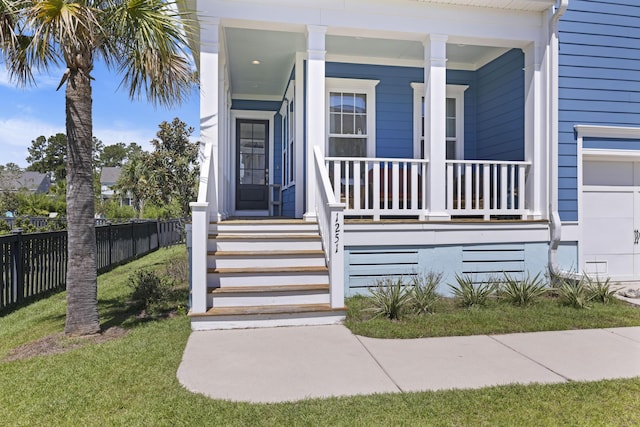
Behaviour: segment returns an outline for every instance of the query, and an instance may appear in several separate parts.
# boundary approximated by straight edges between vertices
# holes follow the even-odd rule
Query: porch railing
[[[327,264],[329,271],[331,308],[344,308],[344,303],[344,215],[345,205],[337,201],[331,186],[330,180],[324,165],[322,152],[318,147],[314,147],[315,173],[316,214]]]
[[[467,160],[446,160],[446,208],[448,213],[453,216],[481,216],[485,219],[489,219],[493,216],[517,216],[524,218],[527,214],[525,185],[530,162],[518,161],[489,161]]]
[[[327,157],[325,161],[334,196],[337,200],[345,203],[345,215],[362,216],[373,216],[374,220],[378,220],[382,216],[424,216],[427,208],[427,174],[428,160],[419,159],[377,158],[361,158]]]
[[[344,215],[373,217],[374,221],[382,217],[427,217],[429,210],[428,199],[427,160],[417,159],[327,157],[324,162],[335,201],[345,203]],[[525,218],[528,214],[526,194],[526,183],[530,162],[522,161],[446,160],[446,175],[442,181],[430,185],[445,185],[446,212],[453,217],[477,217],[487,220],[493,217],[514,217]]]

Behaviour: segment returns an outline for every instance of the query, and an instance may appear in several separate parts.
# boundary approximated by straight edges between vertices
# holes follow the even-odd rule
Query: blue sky
[[[162,107],[155,108],[144,100],[129,100],[127,89],[117,89],[122,78],[113,71],[109,71],[101,64],[96,64],[93,75],[93,121],[94,135],[106,145],[135,142],[143,146],[147,151],[151,149],[149,141],[155,138],[160,123],[177,117],[195,129],[191,140],[197,140],[199,135],[199,97],[196,88],[185,104],[173,109]],[[26,159],[31,141],[42,135],[48,137],[57,133],[65,133],[65,114],[64,85],[59,91],[55,90],[60,79],[61,70],[52,70],[48,73],[36,76],[37,87],[17,88],[10,82],[4,67],[0,63],[0,165],[12,162],[22,167],[27,167]]]

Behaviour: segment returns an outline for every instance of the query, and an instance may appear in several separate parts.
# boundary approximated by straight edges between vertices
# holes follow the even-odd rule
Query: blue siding
[[[410,82],[423,82],[423,69],[419,68],[337,63],[327,63],[325,72],[327,77],[368,79],[381,80],[376,87],[376,157],[409,158],[413,157],[413,91]]]
[[[249,100],[233,99],[231,109],[234,110],[266,111],[271,111],[275,112],[280,110],[281,105],[281,101],[265,101]]]
[[[523,160],[524,155],[524,94],[523,53],[519,50],[512,50],[477,71],[447,70],[447,83],[470,86],[465,92],[465,136],[465,159],[477,159]],[[339,63],[326,63],[326,77],[370,79],[380,81],[376,88],[376,157],[413,157],[413,90],[410,85],[412,82],[423,83],[424,73],[423,68]]]
[[[345,292],[347,296],[364,293],[379,280],[389,277],[409,279],[416,274],[434,272],[443,274],[438,292],[443,295],[450,295],[450,290],[447,284],[455,284],[455,274],[469,275],[476,281],[482,281],[501,275],[506,272],[515,277],[522,277],[528,274],[532,275],[546,272],[548,244],[543,242],[521,242],[515,243],[468,245],[409,246],[345,247]],[[575,263],[577,252],[574,245],[574,252],[569,246],[562,254],[562,261],[566,263]]]
[[[560,184],[559,205],[561,219],[566,221],[577,220],[577,155],[574,125],[580,124],[620,126],[640,126],[640,4],[635,0],[571,0],[567,11],[560,22],[560,35],[559,126],[559,176]],[[606,139],[584,141],[587,148],[613,148],[640,149],[638,142]]]
[[[296,187],[294,185],[283,190],[282,195],[282,216],[291,218],[295,218],[295,191]]]
[[[524,160],[524,55],[522,51],[517,49],[513,49],[476,71],[477,84],[477,147],[476,158],[484,160],[492,159],[501,160]]]

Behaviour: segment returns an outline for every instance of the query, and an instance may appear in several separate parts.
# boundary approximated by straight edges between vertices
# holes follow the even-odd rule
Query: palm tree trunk
[[[91,62],[90,55],[84,57],[86,70],[82,73],[75,67],[71,69],[66,87],[66,123],[68,151],[67,166],[67,220],[68,236],[67,293],[67,308],[65,333],[69,335],[86,335],[100,332],[100,326],[97,305],[97,273],[93,183],[92,96],[90,78]]]

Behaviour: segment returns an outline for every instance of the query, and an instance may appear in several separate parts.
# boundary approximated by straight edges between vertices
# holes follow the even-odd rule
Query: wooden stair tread
[[[250,306],[218,307],[214,307],[210,309],[205,313],[190,313],[189,317],[218,316],[258,315],[294,314],[310,313],[327,314],[335,313],[336,314],[344,314],[347,309],[334,309],[328,304],[299,304],[295,305],[284,305]]]
[[[277,250],[273,251],[208,251],[208,255],[219,257],[233,257],[242,256],[253,257],[264,256],[268,257],[285,256],[320,256],[324,257],[324,251],[320,250],[284,250],[280,251]]]
[[[329,271],[326,266],[310,266],[308,267],[275,267],[253,268],[210,268],[206,271],[209,273],[224,274],[254,274],[267,273],[271,274],[278,273],[325,273]]]
[[[212,288],[209,289],[209,293],[215,294],[234,293],[257,293],[280,292],[301,292],[324,291],[329,291],[329,284],[311,284],[309,285],[280,285],[272,286],[268,285],[264,286],[240,286]]]

